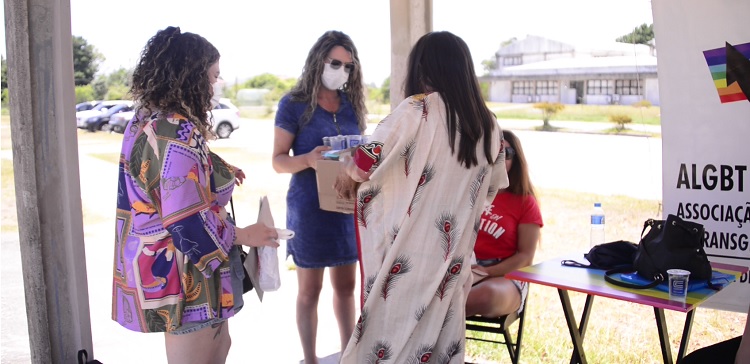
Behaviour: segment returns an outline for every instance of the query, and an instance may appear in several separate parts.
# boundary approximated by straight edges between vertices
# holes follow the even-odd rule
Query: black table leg
[[[697,309],[697,307],[687,313],[685,322],[681,341],[676,362],[679,364],[682,359],[686,353],[687,346],[688,346],[693,322],[694,314]]]
[[[671,349],[671,345],[669,341],[669,336],[665,319],[664,310],[661,308],[654,307],[655,316],[659,337],[663,360],[665,364],[672,364],[673,362]]]
[[[582,341],[584,338],[590,313],[593,303],[594,295],[587,295],[581,319],[579,326],[579,331]]]
[[[571,359],[571,363],[575,363],[586,364],[587,362],[582,344],[583,338],[588,320],[588,317],[593,300],[593,296],[589,295],[588,294],[581,320],[581,324],[580,328],[577,324],[567,291],[559,288],[558,291],[573,344],[573,353]]]

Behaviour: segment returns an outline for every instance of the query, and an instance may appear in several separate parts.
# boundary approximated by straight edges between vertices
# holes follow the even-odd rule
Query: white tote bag
[[[279,289],[281,285],[279,265],[278,249],[274,247],[258,247],[258,256],[259,288],[267,292],[275,291]],[[258,222],[261,222],[270,227],[275,227],[266,195],[260,199],[260,205],[258,217]],[[286,240],[290,239],[294,236],[294,232],[289,229],[277,229],[278,238]]]

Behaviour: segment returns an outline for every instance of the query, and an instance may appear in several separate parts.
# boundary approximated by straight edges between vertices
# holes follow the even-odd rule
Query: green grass
[[[588,251],[590,205],[596,201],[602,202],[607,214],[607,241],[622,239],[637,242],[645,219],[661,215],[661,201],[637,199],[623,196],[605,196],[553,189],[539,189],[538,194],[545,225],[542,230],[542,239],[535,258],[535,263],[574,251]],[[652,308],[599,297],[595,301],[584,343],[587,357],[591,363],[659,363],[661,358]],[[529,296],[521,359],[522,363],[568,363],[572,347],[556,289],[532,284]],[[701,308],[696,314],[688,351],[739,335],[744,326],[745,314]],[[284,201],[287,187],[284,176],[266,175],[271,181],[259,181],[256,174],[249,175],[244,185],[235,190],[234,201],[241,222],[252,223],[257,212],[257,201],[260,196],[268,195],[270,201]],[[15,215],[15,198],[12,161],[4,158],[0,166],[3,206],[2,231],[17,231]],[[213,148],[221,157],[247,171],[261,171],[270,169],[269,153],[249,153],[243,148]],[[476,362],[508,362],[508,354],[504,346],[467,340],[467,357]],[[666,315],[674,356],[678,345],[685,314],[667,311]],[[79,143],[100,144],[121,142],[121,134],[78,132]],[[4,114],[0,120],[0,150],[11,150],[9,117]],[[113,217],[92,211],[87,211],[83,208],[84,227],[108,222]],[[585,298],[583,294],[571,292],[571,300],[575,312],[580,314]],[[113,163],[117,162],[118,155],[114,153],[95,153],[93,157]],[[276,216],[280,221],[284,216]]]
[[[117,153],[90,153],[89,156],[99,159],[106,162],[114,163],[118,163],[119,158],[119,154]]]
[[[653,106],[645,108],[639,108],[631,106],[617,105],[565,105],[565,108],[560,112],[554,115],[550,120],[567,121],[580,121],[603,122],[610,123],[609,115],[620,114],[630,116],[633,123],[651,125],[660,125],[660,108]],[[542,114],[540,110],[533,108],[532,104],[528,104],[527,108],[515,108],[504,110],[501,109],[510,105],[520,106],[517,104],[511,104],[489,103],[491,109],[496,110],[495,113],[498,119],[524,119],[541,120]]]
[[[264,105],[266,106],[244,107],[240,107],[240,117],[244,118],[253,119],[271,119],[275,117],[275,113],[272,110],[272,105]]]
[[[620,105],[565,105],[564,109],[559,113],[553,116],[551,120],[566,121],[579,121],[602,122],[610,123],[609,115],[620,114],[630,116],[635,124],[660,125],[660,108],[656,106],[642,108]],[[487,102],[487,106],[494,111],[498,119],[518,119],[541,120],[541,111],[533,108],[532,104],[522,104],[491,102]],[[241,108],[240,113],[241,117],[253,119],[271,119],[275,118],[275,113],[271,112],[269,106],[251,108]],[[390,105],[368,100],[367,105],[368,113],[376,116],[369,121],[376,123],[391,112]]]
[[[2,198],[3,204],[1,223],[0,228],[4,232],[18,232],[17,216],[15,200],[14,175],[12,161],[4,158],[0,162],[0,182],[2,185],[2,189],[0,194],[0,198]]]
[[[654,106],[643,108],[621,105],[565,105],[564,109],[559,113],[553,116],[552,120],[565,121],[580,121],[601,122],[612,123],[609,119],[610,115],[620,114],[630,116],[633,123],[651,125],[660,125],[660,107]],[[537,109],[533,108],[532,104],[503,103],[495,102],[487,102],[487,106],[495,112],[497,119],[520,119],[537,120],[541,121],[541,111]],[[390,111],[390,105],[384,104],[377,104],[372,102],[367,105],[369,114],[382,115],[387,115]]]
[[[18,231],[16,206],[15,201],[15,185],[13,167],[13,163],[11,159],[2,158],[0,161],[0,184],[2,187],[0,193],[0,198],[2,202],[2,215],[0,226],[3,232],[10,231]],[[10,132],[10,119],[7,107],[3,104],[2,113],[0,120],[0,150],[7,151],[12,150],[12,144]]]
[[[661,201],[636,199],[623,196],[606,196],[551,189],[540,189],[538,195],[545,225],[542,230],[542,240],[534,260],[538,262],[576,251],[588,251],[590,205],[595,201],[602,202],[607,214],[606,241],[623,240],[638,242],[644,220],[661,215]],[[584,342],[584,349],[590,363],[661,363],[661,355],[652,307],[598,297],[594,301]],[[521,358],[523,363],[567,363],[573,348],[565,321],[557,289],[532,284],[529,292]],[[701,308],[696,313],[688,351],[739,335],[744,326],[745,314]],[[467,357],[476,362],[509,362],[506,346],[467,340]],[[666,310],[665,314],[674,356],[679,345],[685,314]],[[578,321],[585,299],[585,294],[570,292],[571,302]],[[517,324],[512,327],[513,333],[517,328]],[[481,334],[486,338],[492,334]]]

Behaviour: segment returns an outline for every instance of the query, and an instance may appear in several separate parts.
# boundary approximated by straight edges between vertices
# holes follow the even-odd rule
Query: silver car
[[[220,138],[228,138],[232,132],[240,127],[239,123],[240,119],[239,109],[227,98],[221,98],[219,102],[209,114],[209,120],[213,117],[212,121],[214,133]],[[134,112],[129,112],[123,112],[113,115],[110,119],[109,123],[111,130],[122,134],[128,122],[133,118]]]
[[[91,109],[90,110],[80,111],[76,112],[76,123],[78,128],[87,128],[89,119],[95,118],[101,115],[109,109],[115,106],[120,105],[125,105],[132,106],[134,102],[127,100],[106,100],[108,101],[103,101]]]

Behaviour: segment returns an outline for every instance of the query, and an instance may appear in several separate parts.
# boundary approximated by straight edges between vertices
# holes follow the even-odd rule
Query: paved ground
[[[531,131],[539,122],[501,120],[503,128],[516,130],[524,145],[535,184],[542,187],[606,194],[618,194],[647,199],[661,199],[661,139],[649,137],[612,136],[587,133],[609,128],[612,124],[578,123],[551,123],[555,126],[583,133],[555,133]],[[97,223],[84,226],[91,316],[95,356],[105,364],[142,362],[148,357],[148,363],[165,362],[162,335],[129,332],[110,320],[113,207],[97,208],[104,201],[112,201],[117,166],[97,158],[92,154],[119,152],[119,145],[115,143],[92,143],[79,146],[80,170],[84,204],[91,211],[101,211],[101,216],[85,216]],[[296,275],[294,271],[285,270],[282,262],[282,287],[278,292],[267,293],[262,304],[253,294],[246,295],[246,308],[229,322],[233,342],[227,363],[299,363],[302,357],[295,324]],[[0,362],[10,364],[30,362],[17,233],[2,233],[1,279],[2,287],[2,354]],[[250,155],[261,156],[261,161],[252,168],[253,182],[243,188],[256,189],[268,195],[277,225],[283,225],[285,211],[283,198],[288,182],[288,176],[276,174],[262,158],[271,154],[273,129],[272,122],[267,120],[248,120],[230,139],[214,141],[214,147],[241,147]],[[339,349],[338,333],[332,311],[330,286],[325,284],[319,307],[318,353],[326,358],[320,363],[335,363]],[[257,203],[239,207],[249,212],[257,209]],[[632,129],[641,128],[654,132],[650,128],[633,125]],[[250,223],[254,216],[243,212]],[[10,158],[10,153],[4,153],[1,158]]]

